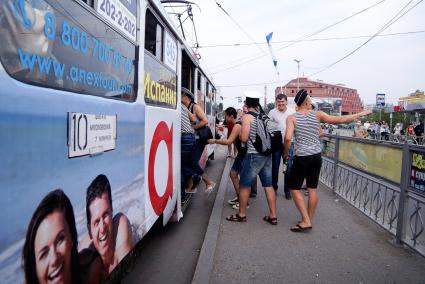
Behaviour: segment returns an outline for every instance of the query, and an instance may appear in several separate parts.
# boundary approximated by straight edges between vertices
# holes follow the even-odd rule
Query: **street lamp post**
[[[299,90],[299,74],[300,62],[303,60],[299,60],[295,59],[294,60],[297,64],[298,71],[297,80],[297,94]]]

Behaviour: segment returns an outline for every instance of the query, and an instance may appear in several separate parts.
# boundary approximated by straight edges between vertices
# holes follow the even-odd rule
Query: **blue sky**
[[[239,43],[264,42],[267,34],[274,31],[272,45],[277,58],[281,81],[285,83],[297,77],[297,65],[292,59],[301,59],[300,73],[314,80],[319,79],[329,83],[340,83],[357,90],[364,102],[369,103],[375,102],[376,93],[385,93],[387,102],[396,103],[398,98],[409,94],[417,89],[425,90],[425,77],[422,72],[425,65],[425,32],[401,35],[376,37],[352,55],[334,66],[318,74],[314,73],[345,56],[366,41],[368,37],[338,40],[323,40],[299,42],[288,47],[280,49],[289,43],[278,42],[298,39],[339,21],[381,1],[377,0],[319,0],[315,1],[301,0],[294,1],[286,0],[217,0],[230,15],[232,20],[217,6],[215,0],[195,0],[201,10],[193,6],[193,11],[200,48],[201,62],[220,88],[221,95],[227,98],[231,98],[241,95],[244,90],[253,90],[264,92],[265,83],[279,81],[266,44],[223,47],[201,47],[204,46]],[[371,36],[379,30],[410,1],[394,0],[386,0],[372,8],[308,39],[362,36]],[[412,7],[415,3],[422,2],[380,34],[388,34],[421,31],[425,30],[425,22],[421,18],[425,13],[425,3],[418,0],[413,0],[408,7]],[[195,38],[192,26],[188,20],[184,24],[189,43]],[[278,83],[267,84],[267,94],[270,101]],[[234,68],[235,65],[261,55],[265,56]],[[257,84],[253,86],[223,87],[236,85]]]

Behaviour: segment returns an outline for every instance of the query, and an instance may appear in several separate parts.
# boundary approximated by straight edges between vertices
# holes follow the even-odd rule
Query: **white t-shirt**
[[[285,135],[286,127],[287,116],[294,114],[294,112],[292,109],[288,108],[284,112],[280,111],[276,108],[275,108],[271,110],[268,115],[272,120],[278,124],[279,128],[281,131],[282,135]]]

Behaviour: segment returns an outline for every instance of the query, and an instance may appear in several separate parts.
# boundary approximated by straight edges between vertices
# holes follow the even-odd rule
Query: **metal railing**
[[[385,134],[379,134],[369,133],[365,139],[373,140],[386,141],[397,143],[402,143],[402,144],[406,142],[409,144],[420,145],[424,146],[425,144],[425,136],[407,135],[401,135],[389,133]],[[344,134],[349,134],[350,138],[352,135],[353,131],[349,131]]]
[[[396,242],[406,244],[425,257],[425,235],[424,230],[425,208],[425,147],[411,144],[406,141],[402,144],[395,142],[356,138],[331,135],[326,135],[323,140],[324,147],[323,152],[323,161],[320,176],[320,182],[385,229],[395,236]],[[394,167],[393,174],[387,173],[380,175],[376,172],[376,163],[379,167],[373,155],[383,159],[383,168]],[[401,164],[388,162],[389,157],[384,156],[396,153],[402,158]],[[368,151],[369,157],[358,151],[364,149]],[[375,163],[375,168],[369,164]],[[396,174],[401,170],[401,175]],[[344,147],[340,148],[342,142]],[[359,160],[357,165],[355,160]]]

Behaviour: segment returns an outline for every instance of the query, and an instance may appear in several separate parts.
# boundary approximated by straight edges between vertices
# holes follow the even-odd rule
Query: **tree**
[[[267,110],[266,111],[267,113],[271,110],[275,108],[275,104],[273,103],[268,103],[267,106]]]

